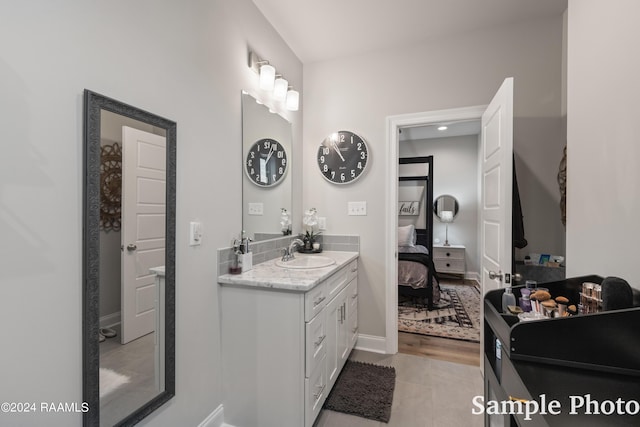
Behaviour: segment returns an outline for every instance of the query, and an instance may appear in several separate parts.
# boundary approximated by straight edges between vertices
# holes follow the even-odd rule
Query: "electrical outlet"
[[[318,220],[318,226],[319,230],[326,230],[326,217],[319,217]]]
[[[248,206],[248,214],[251,215],[263,215],[264,212],[263,203],[249,203]]]
[[[353,216],[366,216],[367,212],[366,201],[360,201],[358,202],[348,202],[348,215]]]

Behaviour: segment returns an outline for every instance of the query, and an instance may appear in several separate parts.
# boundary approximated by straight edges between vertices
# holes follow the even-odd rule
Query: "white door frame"
[[[387,164],[385,174],[387,186],[385,193],[385,204],[386,208],[385,223],[386,305],[386,354],[394,354],[398,352],[397,303],[397,235],[398,219],[397,214],[398,188],[399,128],[427,125],[444,121],[480,120],[488,105],[476,106],[398,115],[387,117]]]

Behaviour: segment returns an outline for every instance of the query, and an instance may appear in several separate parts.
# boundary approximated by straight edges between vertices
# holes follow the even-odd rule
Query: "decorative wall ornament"
[[[398,215],[405,216],[416,216],[420,214],[420,201],[398,201]]]
[[[561,197],[560,203],[561,217],[562,224],[566,227],[566,191],[567,169],[567,149],[566,144],[563,151],[563,156],[559,166],[559,170],[557,178],[558,183]]]
[[[116,141],[111,145],[101,145],[100,187],[101,191],[100,216],[100,226],[103,231],[119,231],[121,227],[121,206],[122,184],[122,150],[120,145]]]

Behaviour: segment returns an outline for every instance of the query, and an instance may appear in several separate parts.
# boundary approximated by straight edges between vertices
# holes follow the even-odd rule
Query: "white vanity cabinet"
[[[270,285],[262,280],[262,286],[238,285],[229,286],[221,281],[220,305],[222,329],[223,403],[225,423],[236,426],[311,427],[318,415],[357,338],[357,253],[343,261],[322,281],[304,292],[278,288],[276,277]],[[290,281],[295,274],[305,274],[289,270],[280,270]],[[256,278],[260,273],[255,265],[252,274]]]
[[[333,386],[338,376],[346,361],[351,350],[355,344],[357,337],[357,278],[354,278],[347,286],[342,289],[336,297],[331,300],[326,309],[327,337],[327,383],[330,390]]]

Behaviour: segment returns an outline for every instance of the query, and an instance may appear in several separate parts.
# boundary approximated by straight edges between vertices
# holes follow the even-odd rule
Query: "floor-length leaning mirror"
[[[84,96],[84,178],[83,282],[83,400],[89,404],[89,411],[84,414],[84,426],[133,426],[175,395],[175,253],[176,123],[159,116],[85,89]]]

